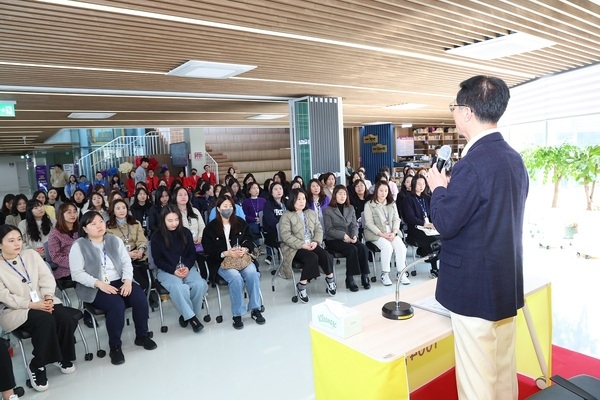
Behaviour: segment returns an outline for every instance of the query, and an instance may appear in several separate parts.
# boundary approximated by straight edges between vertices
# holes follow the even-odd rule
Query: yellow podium
[[[453,336],[450,318],[415,307],[414,317],[407,320],[395,321],[384,318],[381,314],[381,308],[387,301],[394,301],[394,293],[360,305],[353,308],[362,314],[362,332],[347,339],[342,339],[325,332],[311,324],[310,329],[312,347],[315,394],[317,400],[349,400],[353,399],[392,400],[409,399],[411,392],[425,385],[454,366]],[[520,309],[517,319],[517,368],[519,373],[534,379],[540,378],[548,379],[550,375],[552,330],[551,325],[551,298],[550,281],[532,277],[525,279],[526,312]],[[401,299],[410,303],[434,295],[436,279],[400,292]]]

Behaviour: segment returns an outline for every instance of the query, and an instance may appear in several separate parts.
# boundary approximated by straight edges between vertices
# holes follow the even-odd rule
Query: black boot
[[[347,276],[345,281],[346,285],[346,288],[350,290],[352,292],[357,292],[359,289],[352,276]]]
[[[370,289],[371,285],[370,284],[369,276],[368,274],[364,274],[362,275],[361,276],[361,283],[365,290],[366,288],[366,290]]]

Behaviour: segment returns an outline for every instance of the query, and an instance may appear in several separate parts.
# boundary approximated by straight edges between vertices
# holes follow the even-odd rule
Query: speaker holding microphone
[[[444,169],[446,170],[447,176],[451,171],[453,165],[452,158],[452,150],[449,145],[445,145],[440,148],[440,150],[436,164],[436,167],[440,173]]]

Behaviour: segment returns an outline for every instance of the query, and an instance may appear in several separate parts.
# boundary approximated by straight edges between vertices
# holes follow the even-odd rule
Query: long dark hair
[[[160,212],[159,229],[159,233],[163,238],[165,243],[165,247],[169,250],[171,249],[172,245],[170,232],[167,227],[165,221],[166,216],[171,213],[174,213],[178,216],[179,222],[178,226],[174,230],[175,235],[178,241],[184,244],[184,246],[187,245],[187,239],[185,233],[185,229],[182,223],[182,215],[180,211],[176,205],[172,204],[168,204],[164,206]]]
[[[49,234],[52,227],[52,222],[48,215],[44,212],[42,219],[41,228],[41,233],[40,231],[32,211],[35,207],[39,206],[43,207],[43,204],[38,200],[34,198],[34,199],[28,201],[26,207],[26,229],[27,233],[31,238],[34,241],[38,242],[42,240],[41,236]]]
[[[0,209],[0,213],[7,215],[11,214],[12,208],[12,206],[10,210],[6,207],[6,203],[10,201],[12,202],[14,200],[15,196],[12,194],[8,194],[4,196],[2,206]]]
[[[308,200],[308,197],[306,193],[303,189],[292,189],[289,195],[289,199],[287,203],[287,210],[294,211],[296,211],[295,206],[295,204],[298,198],[299,194],[304,194],[306,200]],[[304,209],[301,211],[305,211],[309,209],[309,205],[308,201],[306,201]]]
[[[152,198],[147,189],[142,187],[138,188],[137,188],[135,192],[133,204],[132,203],[131,208],[135,208],[144,209],[150,208],[152,205]],[[138,195],[138,194],[143,191],[147,196],[146,204],[143,206],[139,204]]]
[[[342,190],[346,192],[346,200],[342,205],[345,207],[350,207],[349,194],[347,189],[346,186],[340,184],[335,186],[333,191],[331,200],[329,204],[330,207],[337,207],[339,204],[336,197],[338,192]]]
[[[155,194],[155,201],[154,203],[156,207],[160,210],[161,206],[162,207],[160,199],[165,191],[169,196],[170,199],[170,193],[169,189],[165,186],[160,186],[156,189]]]
[[[15,196],[13,200],[13,206],[12,204],[11,214],[15,216],[20,214],[17,208],[18,207],[18,203],[20,200],[24,200],[26,202],[28,201],[28,197],[23,194],[19,194]]]
[[[117,227],[116,217],[114,213],[114,209],[117,204],[122,203],[126,205],[127,212],[125,220],[128,225],[134,225],[138,223],[137,219],[129,213],[129,206],[127,202],[122,199],[118,199],[113,201],[110,206],[108,211],[109,215],[109,220],[107,224],[107,227],[112,229]]]
[[[313,205],[314,201],[314,200],[311,188],[312,183],[315,183],[319,185],[320,189],[319,198],[318,203],[319,201],[319,204],[323,205],[325,200],[326,195],[324,191],[323,186],[319,180],[317,179],[311,179],[308,184],[307,186],[306,195],[307,205]]]
[[[221,216],[220,211],[218,210],[225,201],[229,201],[233,208],[233,214],[229,219],[229,223],[231,227],[231,232],[237,232],[239,229],[239,222],[236,216],[236,204],[232,198],[228,196],[220,196],[217,200],[215,205],[216,209],[216,215],[215,219],[217,227],[217,233],[220,235],[224,235],[223,220]]]
[[[171,202],[177,207],[177,196],[179,192],[179,191],[184,190],[188,196],[188,199],[185,206],[186,208],[187,217],[189,218],[193,218],[198,219],[200,216],[195,213],[191,204],[191,201],[189,193],[188,193],[186,188],[182,186],[183,187],[178,187],[172,194]]]
[[[102,194],[96,191],[94,191],[90,194],[89,199],[88,206],[88,210],[95,210],[95,206],[93,204],[93,198],[96,194],[98,196],[102,199],[101,208],[102,210],[107,211],[107,208],[104,200],[104,196],[102,196]]]
[[[83,208],[84,204],[85,205],[87,198],[86,194],[81,188],[77,188],[73,193],[71,197],[71,200],[74,205],[79,209]],[[80,192],[83,194],[84,198],[84,199],[81,203],[77,203],[75,200],[75,193],[78,193],[76,192]]]
[[[388,188],[388,193],[386,199],[386,205],[392,204],[394,202],[393,197],[389,188],[389,186],[387,182],[382,181],[378,181],[375,185],[375,186],[371,199],[374,203],[376,203],[378,199],[378,191],[381,186],[384,186]]]
[[[42,190],[37,190],[39,191],[35,191],[32,196],[31,199],[37,199],[40,194],[43,194],[45,198],[45,199],[42,203],[43,205],[47,204],[48,198],[47,194],[46,192]]]

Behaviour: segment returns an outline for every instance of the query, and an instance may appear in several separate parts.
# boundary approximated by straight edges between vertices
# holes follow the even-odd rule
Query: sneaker
[[[431,269],[430,272],[430,278],[433,279],[437,278],[438,276],[438,270],[436,269]]]
[[[31,365],[28,369],[28,373],[32,387],[37,391],[41,392],[47,390],[49,386],[48,383],[45,367],[37,368],[32,368]]]
[[[109,356],[113,365],[119,365],[124,363],[125,361],[124,355],[120,347],[116,347],[116,348],[111,349],[109,353]]]
[[[251,311],[251,318],[256,321],[257,324],[262,325],[266,323],[266,321],[264,317],[262,315],[260,311],[261,310],[256,309]]]
[[[233,319],[233,327],[238,330],[239,330],[243,329],[244,325],[241,316],[234,316]]]
[[[196,316],[195,316],[188,320],[188,321],[192,328],[195,333],[197,333],[201,331],[204,327],[201,323]]]
[[[183,316],[180,316],[179,319],[179,323],[182,328],[186,328],[188,325],[188,321],[185,320]]]
[[[381,280],[383,285],[385,286],[389,286],[392,285],[392,282],[389,277],[389,273],[383,273],[381,276]]]
[[[331,296],[335,296],[337,287],[336,283],[333,277],[331,278],[325,278],[326,284],[326,293],[330,295]]]
[[[157,348],[157,346],[155,342],[148,336],[144,336],[142,337],[136,337],[135,342],[134,340],[135,345],[140,346],[144,346],[142,347],[146,350],[153,350]]]
[[[267,256],[265,259],[266,264],[271,265],[273,260],[272,256]]]
[[[408,274],[406,273],[401,275],[400,280],[403,285],[407,285],[411,283],[409,279],[408,278]]]
[[[299,283],[298,282],[296,286],[297,290],[297,295],[300,301],[304,303],[307,303],[309,300],[309,298],[307,294],[306,285]]]
[[[9,400],[17,400],[20,398],[15,394],[11,395],[8,399]]]
[[[61,361],[63,362],[58,362],[54,365],[58,366],[63,374],[69,374],[74,372],[76,368],[75,368],[74,364],[70,361]]]

